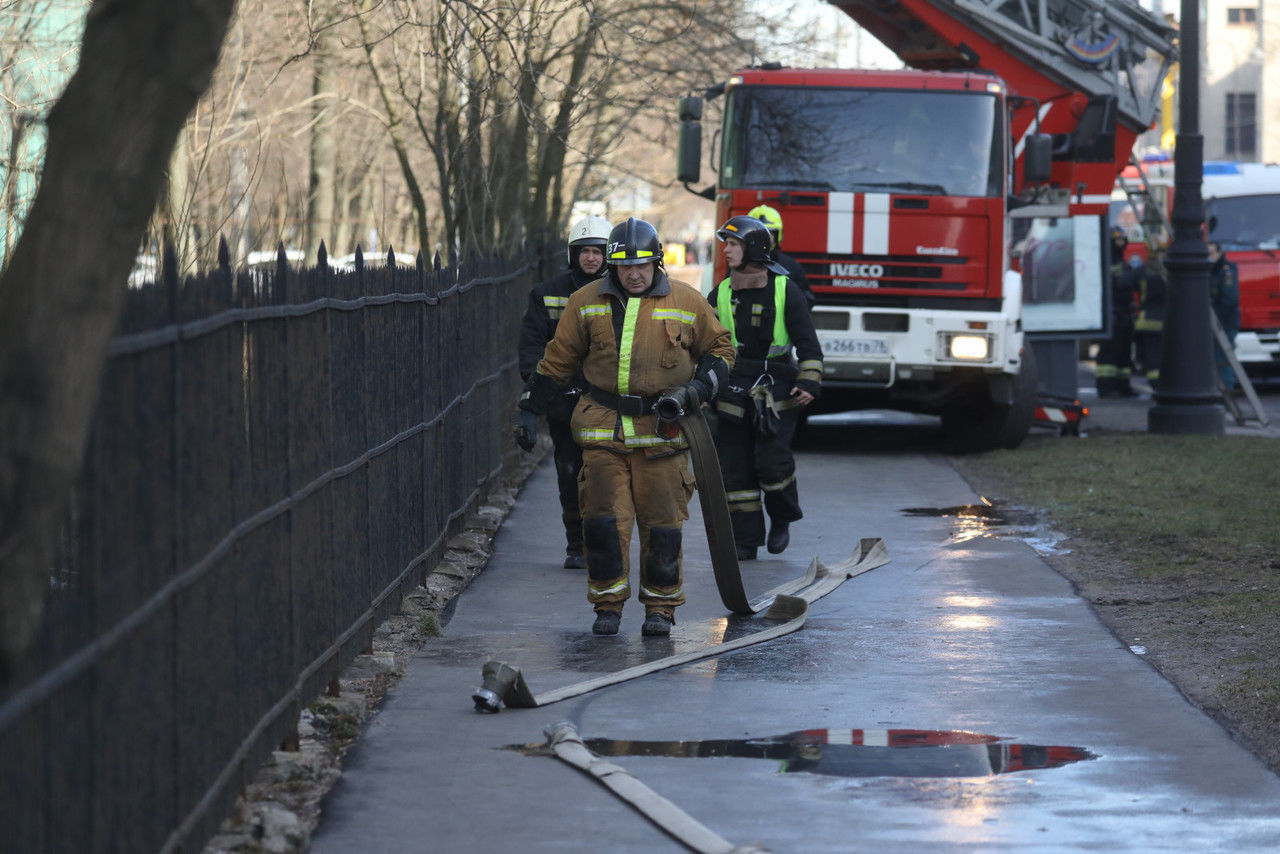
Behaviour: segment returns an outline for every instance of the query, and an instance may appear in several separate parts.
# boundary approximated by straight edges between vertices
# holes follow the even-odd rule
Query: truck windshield
[[[1243,248],[1256,248],[1271,249],[1280,248],[1280,193],[1243,196],[1211,198],[1206,202],[1206,220],[1210,225],[1209,239],[1220,243],[1224,249]]]
[[[985,93],[849,89],[826,87],[784,87],[744,86],[732,89],[726,113],[719,182],[726,188],[782,188],[850,192],[875,192],[969,196],[999,196],[1002,192],[1001,150],[996,97]]]

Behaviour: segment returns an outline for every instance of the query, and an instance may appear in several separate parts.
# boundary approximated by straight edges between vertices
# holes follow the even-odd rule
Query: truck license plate
[[[826,337],[821,340],[824,356],[886,357],[890,356],[887,339],[844,337]]]

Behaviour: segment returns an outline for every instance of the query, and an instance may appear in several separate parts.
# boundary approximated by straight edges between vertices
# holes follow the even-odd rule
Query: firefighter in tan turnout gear
[[[716,234],[723,243],[730,274],[708,298],[732,336],[737,355],[727,386],[715,403],[717,416],[716,443],[732,520],[738,559],[755,559],[759,546],[766,545],[769,553],[782,553],[789,543],[789,524],[802,518],[791,445],[802,409],[820,394],[823,356],[803,291],[787,277],[785,268],[773,261],[773,239],[765,224],[753,217],[737,215],[728,220]],[[771,524],[766,538],[764,518],[767,512]]]
[[[522,378],[527,381],[534,371],[547,343],[552,339],[569,297],[582,286],[604,275],[604,254],[611,227],[606,219],[589,215],[575,223],[570,229],[567,252],[568,269],[553,278],[538,284],[531,290],[518,345],[519,368]],[[566,539],[565,568],[580,569],[585,566],[581,521],[578,506],[578,476],[582,463],[582,451],[572,435],[570,417],[583,387],[580,371],[561,391],[549,406],[546,415],[554,450],[554,460]]]
[[[712,402],[728,375],[734,354],[730,336],[697,289],[669,279],[662,265],[662,247],[656,231],[648,222],[631,218],[613,228],[606,251],[607,276],[576,291],[569,299],[553,338],[521,394],[515,431],[518,445],[531,450],[540,416],[581,366],[586,388],[572,415],[572,429],[584,453],[578,488],[588,571],[588,599],[596,611],[593,633],[615,634],[630,591],[630,540],[636,526],[640,536],[639,599],[647,611],[642,630],[645,635],[669,635],[676,607],[684,603],[682,563],[682,526],[695,483],[688,462],[687,443],[676,424],[660,422],[652,410],[662,393],[675,390],[702,404]]]

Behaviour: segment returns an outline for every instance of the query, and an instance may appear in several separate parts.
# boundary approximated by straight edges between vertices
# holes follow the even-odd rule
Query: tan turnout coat
[[[662,269],[656,270],[653,287],[644,297],[630,297],[608,276],[583,286],[570,297],[555,333],[536,370],[561,384],[568,382],[581,363],[587,383],[612,394],[652,396],[692,380],[699,359],[710,353],[732,367],[735,353],[729,333],[716,317],[711,305],[694,287],[669,279]],[[571,422],[575,438],[584,447],[599,447],[622,451],[642,449],[648,454],[668,453],[688,446],[682,434],[669,439],[658,434],[655,415],[625,416],[585,395],[578,401]],[[621,343],[615,333],[615,313],[621,320]]]

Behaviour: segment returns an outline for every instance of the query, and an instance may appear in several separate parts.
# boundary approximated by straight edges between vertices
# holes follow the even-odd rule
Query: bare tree
[[[0,124],[0,229],[0,261],[7,258],[21,230],[21,226],[37,184],[42,153],[45,116],[76,63],[80,29],[89,0],[9,0],[0,4],[0,101],[6,109],[7,122]]]
[[[115,326],[136,251],[155,205],[174,143],[188,113],[209,84],[236,0],[96,0],[87,17],[78,69],[48,116],[48,143],[40,187],[0,284],[0,560],[0,675],[7,677],[28,644],[39,621],[61,514],[80,463],[108,343]]]
[[[465,251],[563,229],[571,189],[584,186],[583,174],[618,165],[627,135],[653,117],[665,116],[678,95],[708,83],[753,54],[753,45],[724,24],[735,20],[738,7],[724,0],[701,3],[639,3],[632,0],[518,0],[502,4],[439,0],[431,3],[364,0],[359,19],[360,37],[406,185],[419,188],[425,184],[415,147],[430,151],[446,245]],[[426,202],[414,203],[421,220],[427,219]],[[417,129],[417,142],[407,137],[406,127]]]

